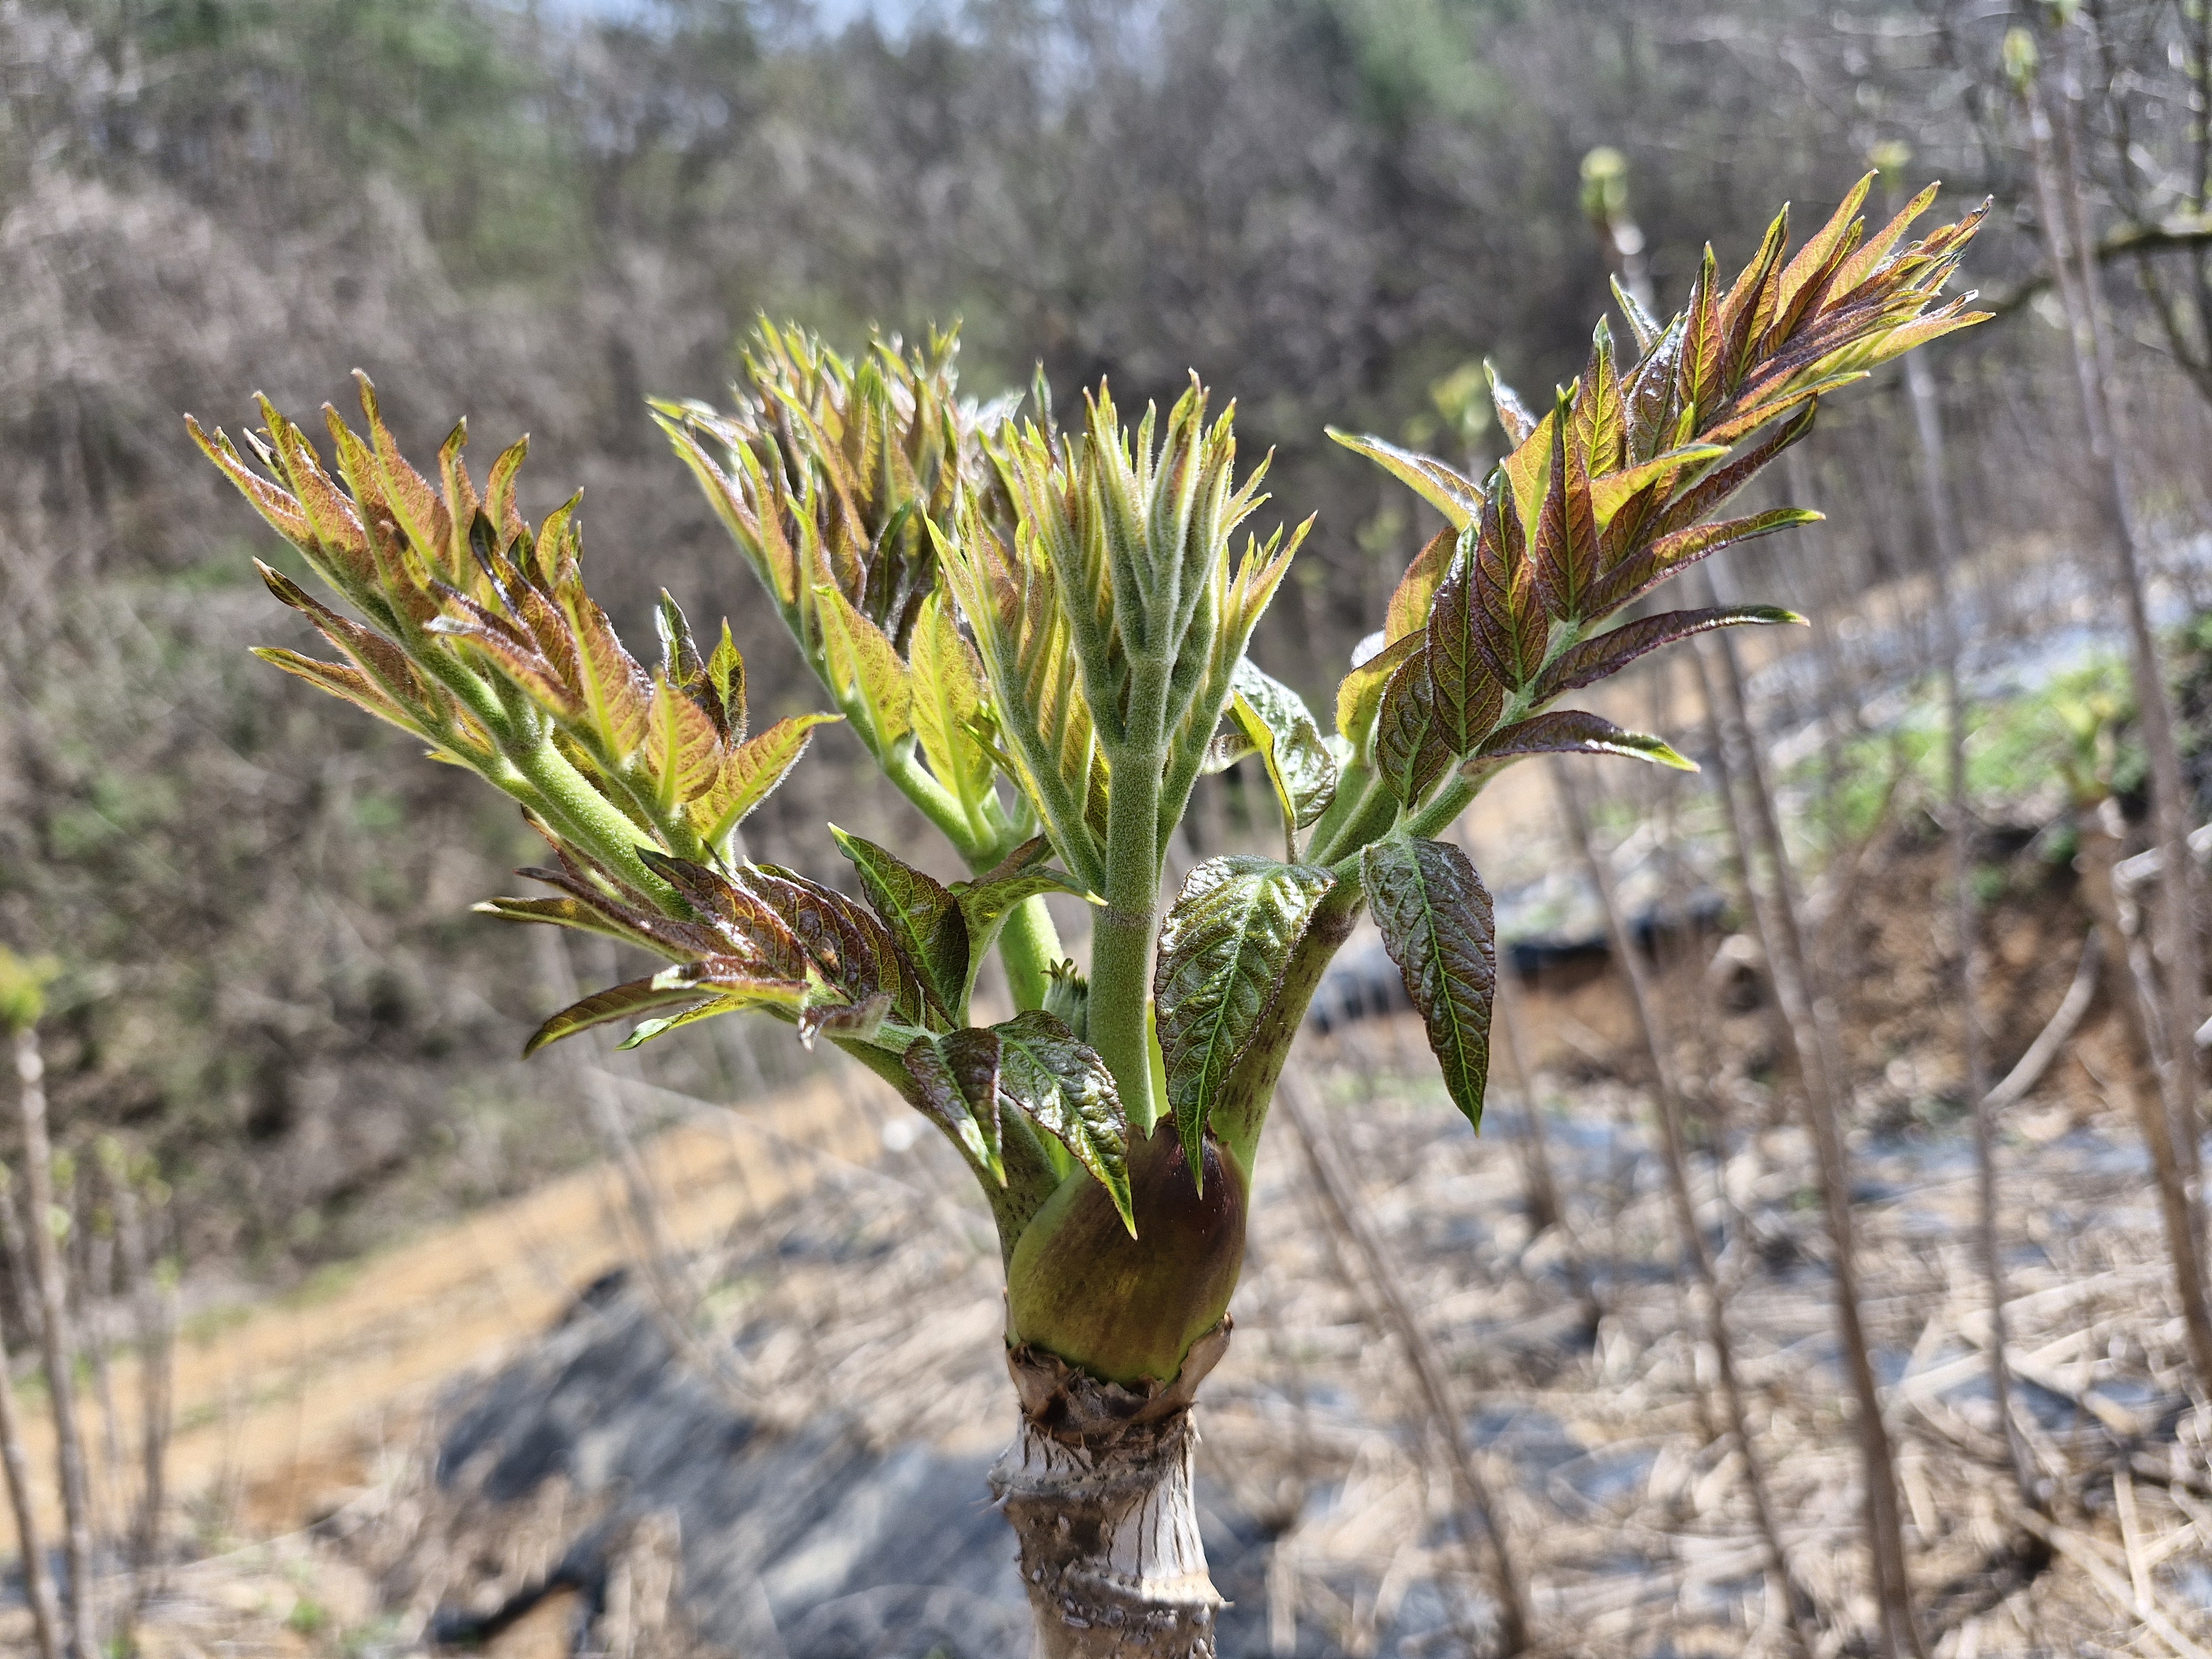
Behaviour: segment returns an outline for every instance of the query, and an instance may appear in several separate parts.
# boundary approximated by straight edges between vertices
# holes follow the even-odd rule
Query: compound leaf
[[[1069,1152],[1105,1187],[1132,1237],[1136,1235],[1127,1166],[1126,1118],[1109,1070],[1096,1051],[1076,1037],[1059,1018],[1041,1010],[1031,1010],[992,1029],[1000,1044],[999,1085],[1002,1096],[1017,1103],[1035,1122],[1060,1140]]]
[[[1399,968],[1409,996],[1421,1017],[1454,1103],[1479,1128],[1487,1071],[1496,972],[1492,903],[1472,864],[1457,848],[1441,842],[1397,836],[1371,843],[1362,856],[1366,895],[1389,955]]]
[[[1212,860],[1193,870],[1163,925],[1153,990],[1169,1097],[1194,1181],[1202,1180],[1202,1139],[1213,1099],[1277,996],[1280,977],[1316,906],[1334,884],[1325,867],[1289,865],[1262,857],[1239,855]]]
[[[954,893],[927,874],[908,866],[885,848],[830,824],[830,834],[860,872],[871,906],[921,979],[941,1012],[956,1019],[961,1013],[971,974],[970,939],[963,908]]]

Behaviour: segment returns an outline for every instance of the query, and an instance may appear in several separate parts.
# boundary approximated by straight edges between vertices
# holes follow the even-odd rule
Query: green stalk
[[[1417,837],[1432,838],[1454,822],[1479,793],[1484,780],[1471,779],[1462,772],[1454,773],[1450,782],[1407,822],[1408,833]]]
[[[1307,857],[1308,863],[1335,865],[1348,860],[1356,866],[1359,851],[1389,830],[1397,811],[1395,801],[1380,775],[1370,775],[1363,791],[1352,809],[1334,828],[1325,846],[1310,842]]]
[[[1160,1113],[1153,1086],[1148,1016],[1158,919],[1160,866],[1157,820],[1163,773],[1162,737],[1168,671],[1165,664],[1148,660],[1137,665],[1131,689],[1129,728],[1142,739],[1115,757],[1109,776],[1104,905],[1094,927],[1090,987],[1090,1041],[1112,1073],[1132,1130],[1138,1136],[1148,1136]]]
[[[882,771],[972,866],[976,858],[997,852],[979,832],[958,799],[914,761],[913,750],[893,745],[888,752],[874,755]]]
[[[548,738],[507,757],[522,777],[578,832],[576,838],[587,845],[595,857],[623,877],[672,916],[689,914],[674,891],[640,859],[637,848],[647,834],[605,799]]]
[[[1024,1012],[1042,1006],[1049,981],[1049,967],[1060,958],[1060,944],[1043,896],[1035,895],[1011,911],[1000,933],[998,947],[1016,1009]]]

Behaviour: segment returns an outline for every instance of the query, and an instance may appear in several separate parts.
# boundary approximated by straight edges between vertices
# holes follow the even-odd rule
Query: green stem
[[[1133,1133],[1148,1136],[1160,1113],[1153,1087],[1149,1009],[1158,919],[1160,869],[1157,817],[1164,770],[1161,750],[1168,673],[1166,665],[1142,661],[1136,667],[1131,687],[1128,728],[1139,739],[1110,760],[1103,908],[1094,924],[1089,1002],[1090,1040],[1112,1073]]]
[[[1049,967],[1061,957],[1060,943],[1042,895],[1034,895],[1010,913],[1000,931],[998,947],[1017,1011],[1027,1011],[1042,1006],[1049,983]]]
[[[1454,774],[1449,783],[1408,820],[1407,833],[1418,837],[1432,838],[1454,822],[1478,794],[1486,779],[1472,779],[1462,772]]]
[[[648,835],[611,805],[547,738],[508,757],[510,763],[568,825],[601,862],[616,871],[671,915],[681,917],[690,913],[672,890],[647,866],[636,850]]]
[[[915,761],[913,750],[893,745],[889,751],[874,757],[884,775],[948,840],[972,866],[976,858],[997,854],[956,797]]]
[[[1387,833],[1395,820],[1397,810],[1396,801],[1380,775],[1371,776],[1352,811],[1337,825],[1326,847],[1309,845],[1308,862],[1335,866],[1349,861],[1356,867],[1358,854],[1366,845]]]

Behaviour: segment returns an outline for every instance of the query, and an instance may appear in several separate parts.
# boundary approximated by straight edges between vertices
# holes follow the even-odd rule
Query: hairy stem
[[[999,936],[998,947],[1017,1011],[1027,1011],[1042,1006],[1049,981],[1049,966],[1060,959],[1060,943],[1042,895],[1035,896],[1023,902],[1008,916]]]
[[[636,850],[647,834],[612,805],[548,739],[508,757],[515,771],[599,860],[674,915],[685,914],[673,890],[647,866]]]
[[[1129,726],[1133,732],[1149,735],[1116,753],[1109,778],[1104,905],[1096,922],[1091,971],[1090,1041],[1111,1072],[1133,1133],[1147,1136],[1160,1114],[1153,1087],[1148,1014],[1159,908],[1160,860],[1157,822],[1162,771],[1160,740],[1168,675],[1164,665],[1140,664],[1133,684]]]

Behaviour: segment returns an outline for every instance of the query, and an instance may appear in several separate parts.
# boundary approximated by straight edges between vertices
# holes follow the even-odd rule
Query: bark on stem
[[[1036,1659],[1215,1659],[1215,1613],[1222,1601],[1207,1575],[1193,1490],[1193,1462],[1197,1437],[1190,1411],[1197,1386],[1226,1352],[1230,1329],[1227,1319],[1193,1346],[1175,1382],[1136,1390],[1092,1378],[1038,1349],[1014,1347],[1007,1362],[1023,1406],[1017,1437],[992,1470],[991,1485],[1017,1534],[1022,1573],[1036,1624]]]

